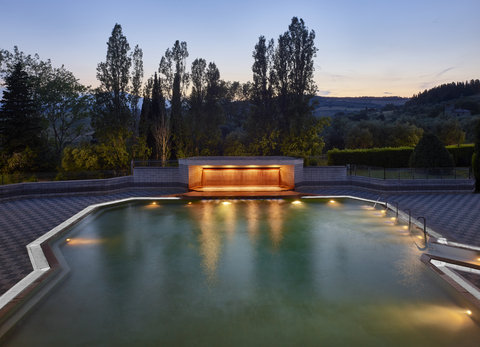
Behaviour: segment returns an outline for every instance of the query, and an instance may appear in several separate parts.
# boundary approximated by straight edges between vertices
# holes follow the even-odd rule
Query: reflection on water
[[[279,247],[283,237],[283,231],[284,215],[285,211],[282,208],[280,200],[278,201],[271,201],[269,202],[267,218],[268,223],[269,227],[269,232],[272,243],[273,248],[275,249]]]
[[[259,205],[256,201],[252,200],[248,200],[250,201],[247,201],[246,213],[247,231],[251,242],[253,243],[256,241],[258,234],[260,212],[259,209]]]
[[[215,216],[214,215],[214,205],[210,203],[202,204],[202,211],[198,225],[200,226],[199,242],[200,252],[203,257],[203,267],[210,281],[214,280],[219,257],[221,249],[221,233],[214,223]]]
[[[282,208],[283,200],[277,200],[263,201],[260,205],[258,201],[252,200],[241,203],[237,201],[224,201],[220,202],[214,201],[204,201],[201,205],[201,214],[196,210],[192,210],[191,216],[200,231],[198,235],[198,241],[204,269],[209,281],[215,280],[219,261],[222,251],[225,247],[225,242],[233,242],[238,225],[241,224],[239,218],[245,218],[246,228],[251,246],[254,245],[259,235],[260,227],[260,219],[264,216],[266,224],[266,229],[273,249],[278,249],[282,241],[284,230],[285,210]],[[261,214],[262,204],[266,204],[266,210],[264,215]]]
[[[67,242],[68,246],[76,246],[93,245],[97,245],[105,242],[107,240],[103,239],[85,238],[67,238],[65,241]]]

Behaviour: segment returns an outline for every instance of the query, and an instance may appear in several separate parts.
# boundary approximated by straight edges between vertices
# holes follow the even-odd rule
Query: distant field
[[[349,113],[358,112],[367,108],[370,109],[380,109],[388,104],[392,104],[396,106],[400,106],[404,105],[408,98],[394,97],[324,97],[316,96],[313,101],[317,104],[314,113],[316,117],[323,117],[332,116],[340,112]]]

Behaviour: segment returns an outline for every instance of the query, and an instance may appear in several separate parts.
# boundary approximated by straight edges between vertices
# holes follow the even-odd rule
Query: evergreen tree
[[[1,147],[4,153],[9,156],[16,152],[21,152],[29,148],[34,151],[40,151],[42,126],[40,116],[33,97],[34,92],[29,75],[25,72],[22,63],[16,63],[12,72],[5,79],[5,88],[0,111],[0,123]]]
[[[475,179],[475,192],[480,193],[480,121],[479,119],[476,123],[474,133],[475,131],[475,150],[472,159],[472,166]]]
[[[410,158],[410,167],[423,168],[452,167],[455,166],[454,163],[453,158],[438,137],[430,133],[424,133],[414,150]]]

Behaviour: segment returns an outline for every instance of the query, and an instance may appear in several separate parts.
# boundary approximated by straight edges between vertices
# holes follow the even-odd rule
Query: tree
[[[131,124],[130,112],[127,102],[127,95],[130,74],[129,71],[133,59],[127,55],[130,47],[126,38],[122,32],[122,28],[120,24],[115,24],[110,37],[107,43],[107,50],[106,61],[98,64],[97,69],[97,78],[100,82],[100,86],[97,92],[96,102],[100,104],[97,110],[98,112],[94,120],[94,125],[97,132],[103,133],[107,132],[111,129],[119,129],[125,127],[126,124]]]
[[[187,130],[186,128],[187,138],[189,139],[187,147],[189,147],[188,152],[193,155],[198,155],[200,152],[200,140],[206,127],[204,119],[204,112],[207,89],[207,78],[206,73],[207,63],[205,59],[197,58],[192,62],[191,69],[191,73],[192,89],[189,100],[189,111],[187,117]]]
[[[29,148],[34,151],[39,151],[42,142],[41,137],[42,126],[41,119],[38,110],[34,101],[34,91],[32,87],[32,82],[29,76],[24,70],[23,64],[17,61],[13,70],[5,79],[5,89],[0,110],[0,123],[1,147],[5,153],[9,156],[16,152],[21,152]]]
[[[132,87],[129,95],[130,107],[131,112],[133,120],[132,129],[135,135],[138,130],[138,126],[137,121],[139,114],[138,103],[139,103],[142,85],[143,75],[143,51],[136,45],[133,52],[131,57],[133,68],[131,75]]]
[[[152,136],[155,144],[154,149],[154,155],[156,160],[162,159],[162,164],[164,167],[170,154],[170,126],[165,107],[165,100],[162,91],[160,81],[155,72],[152,89],[151,107],[149,117],[151,123],[149,136]]]
[[[251,93],[252,108],[246,125],[248,132],[253,140],[252,147],[255,151],[259,150],[266,155],[272,154],[276,154],[278,143],[274,142],[268,141],[271,145],[265,146],[265,141],[273,138],[269,135],[273,133],[278,133],[279,127],[276,117],[276,109],[273,97],[273,88],[272,81],[274,74],[272,69],[273,65],[273,59],[274,43],[272,39],[267,43],[264,36],[260,36],[258,41],[252,54],[254,61],[252,68],[253,74],[253,81]],[[270,147],[272,151],[265,152],[263,151]]]
[[[410,158],[410,166],[418,168],[426,168],[449,167],[454,167],[454,162],[452,156],[445,147],[445,146],[434,134],[428,133],[424,133],[424,134],[415,148]]]
[[[293,17],[290,25],[288,31],[279,37],[274,59],[274,63],[275,75],[274,79],[276,92],[279,98],[279,105],[283,121],[283,125],[290,132],[298,134],[305,130],[305,124],[311,124],[309,119],[312,115],[312,108],[310,104],[310,99],[316,93],[317,87],[314,81],[314,64],[313,60],[316,55],[317,49],[314,44],[315,34],[313,30],[309,31],[303,20]]]
[[[346,136],[345,143],[345,147],[349,149],[372,148],[374,143],[374,139],[372,134],[368,128],[357,125],[349,130]]]
[[[465,139],[465,133],[462,129],[457,119],[443,119],[436,123],[436,132],[438,136],[443,143],[447,145],[459,145],[463,143]]]
[[[53,68],[49,66],[48,78],[43,80],[37,91],[38,101],[41,112],[43,116],[48,121],[49,129],[48,133],[54,148],[54,155],[58,163],[65,147],[71,144],[85,133],[88,126],[85,121],[89,114],[90,96],[88,93],[88,88],[80,84],[73,74],[62,66],[61,68]]]
[[[150,126],[149,116],[151,111],[152,97],[152,93],[154,78],[152,77],[147,80],[147,81],[144,87],[143,92],[143,99],[142,106],[140,114],[139,127],[139,136],[143,136],[147,139],[147,143],[152,149],[154,146],[154,142],[150,142],[148,137]]]
[[[473,171],[475,178],[475,192],[480,193],[480,120],[478,120],[475,126],[475,150],[472,159],[472,165]]]
[[[187,43],[177,40],[174,44],[173,48],[166,51],[160,62],[159,71],[164,77],[164,85],[171,102],[170,119],[172,142],[172,153],[174,157],[181,157],[185,156],[185,134],[183,120],[183,107],[182,107],[185,91],[188,86],[189,80],[189,76],[186,70],[186,59],[188,56]]]

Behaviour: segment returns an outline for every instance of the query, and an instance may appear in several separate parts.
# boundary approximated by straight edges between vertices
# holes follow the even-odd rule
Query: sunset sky
[[[186,41],[190,55],[187,62],[189,66],[195,58],[200,57],[216,63],[224,80],[251,81],[252,51],[260,35],[275,39],[286,30],[293,16],[303,18],[307,26],[315,31],[318,51],[315,61],[315,77],[320,95],[339,96],[407,96],[442,83],[480,78],[480,0],[404,0],[400,1],[380,0],[318,0],[264,1],[260,0],[226,1],[141,1],[108,1],[0,0],[0,48],[11,50],[15,44],[26,53],[38,53],[42,59],[50,58],[55,66],[63,64],[85,84],[97,87],[96,65],[105,59],[108,38],[115,23],[120,23],[132,49],[137,43],[144,51],[145,78],[154,73],[164,52],[177,40]]]

